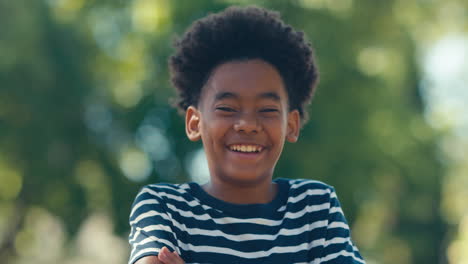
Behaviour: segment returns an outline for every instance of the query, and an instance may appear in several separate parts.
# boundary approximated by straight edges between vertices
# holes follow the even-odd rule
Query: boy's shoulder
[[[197,184],[193,182],[187,182],[178,184],[172,183],[158,183],[148,184],[142,187],[138,193],[135,202],[150,199],[155,199],[161,202],[175,201],[188,203],[194,199],[194,192],[190,190]],[[275,178],[274,182],[283,186],[282,190],[286,192],[289,197],[315,196],[317,195],[330,198],[336,196],[334,187],[319,180],[306,179],[302,178],[298,179],[282,178]]]
[[[170,191],[180,191],[184,190],[188,188],[190,183],[175,183],[159,182],[161,183],[156,183],[148,184],[142,187],[142,189],[144,188],[148,188],[153,190]]]
[[[289,190],[296,191],[317,190],[321,190],[326,191],[331,193],[335,191],[333,186],[318,180],[309,179],[301,178],[297,179],[283,178],[278,178],[273,181],[280,184],[285,184],[289,185]],[[176,194],[182,194],[187,192],[187,190],[191,188],[191,184],[195,184],[192,182],[187,182],[185,183],[176,184],[174,183],[158,183],[148,184],[144,186],[140,189],[140,193],[144,192],[156,195],[159,193]]]
[[[320,210],[330,208],[331,204],[334,203],[337,198],[334,187],[321,181],[309,179],[280,179],[289,182],[289,189],[287,193],[287,204],[293,208],[303,210],[305,205],[306,207],[311,206],[316,209],[320,207]]]
[[[325,192],[333,193],[334,191],[334,187],[319,180],[305,179],[304,178],[298,179],[279,178],[274,181],[281,183],[279,182],[285,182],[289,184],[290,188],[291,191],[302,192],[309,190],[321,190]]]
[[[137,195],[137,197],[141,197],[142,196],[146,198],[152,197],[153,198],[158,198],[163,199],[169,197],[175,196],[179,196],[187,192],[187,188],[188,190],[190,188],[189,183],[176,184],[170,183],[151,183],[153,184],[148,184],[142,187],[139,191]]]

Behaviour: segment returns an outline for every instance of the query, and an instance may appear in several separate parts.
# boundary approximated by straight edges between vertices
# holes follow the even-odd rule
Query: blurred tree
[[[170,87],[166,61],[171,51],[170,44],[174,34],[181,34],[192,21],[239,1],[171,1],[165,0],[101,1],[67,0],[27,1],[0,1],[0,259],[15,260],[18,253],[18,235],[24,227],[26,215],[35,208],[43,208],[63,220],[70,237],[74,237],[83,221],[94,212],[106,212],[114,218],[116,234],[126,237],[128,230],[127,220],[131,204],[138,188],[147,183],[163,181],[178,182],[190,180],[188,172],[189,155],[202,146],[185,139],[183,121],[173,109],[168,108],[168,100],[174,93]],[[253,1],[253,3],[280,11],[285,21],[306,32],[315,49],[321,72],[321,81],[310,111],[311,121],[303,128],[300,143],[287,145],[275,176],[319,179],[335,186],[353,231],[353,235],[364,256],[373,263],[445,263],[443,238],[446,226],[440,215],[441,178],[445,169],[436,154],[437,135],[424,121],[422,104],[418,88],[419,72],[416,63],[416,41],[413,35],[416,20],[425,21],[419,8],[402,9],[403,1],[302,0],[288,1]],[[423,11],[430,13],[437,5],[426,4]]]

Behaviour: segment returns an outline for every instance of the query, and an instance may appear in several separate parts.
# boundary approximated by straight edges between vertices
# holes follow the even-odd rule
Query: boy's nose
[[[257,133],[261,131],[262,131],[262,127],[259,121],[255,115],[249,114],[243,114],[239,118],[234,125],[234,129],[238,132],[253,133]]]

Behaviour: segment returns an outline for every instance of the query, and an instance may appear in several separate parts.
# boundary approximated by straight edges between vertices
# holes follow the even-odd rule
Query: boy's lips
[[[245,153],[257,153],[261,152],[264,148],[264,146],[256,144],[246,143],[235,143],[237,144],[232,144],[228,145],[228,148],[232,151],[240,152]]]
[[[246,159],[251,160],[256,160],[261,156],[262,156],[266,149],[266,147],[262,145],[249,143],[234,143],[236,144],[231,144],[227,145],[227,149],[229,150],[229,153],[233,154],[235,158],[240,158],[244,160]]]

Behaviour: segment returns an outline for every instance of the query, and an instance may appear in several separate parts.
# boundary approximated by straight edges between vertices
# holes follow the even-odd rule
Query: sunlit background
[[[460,0],[290,0],[239,1],[139,0],[128,1],[92,0],[0,0],[0,263],[63,263],[67,264],[126,263],[129,252],[127,241],[130,206],[139,188],[145,184],[156,182],[206,181],[208,175],[206,162],[201,144],[188,141],[185,136],[183,120],[168,103],[174,92],[169,83],[167,60],[172,51],[171,42],[194,20],[233,4],[243,5],[253,3],[280,11],[285,21],[304,31],[314,46],[321,73],[321,82],[310,110],[311,120],[303,129],[299,143],[287,145],[275,173],[276,177],[319,179],[335,186],[352,229],[353,238],[369,264],[406,263],[468,264],[468,1]]]

